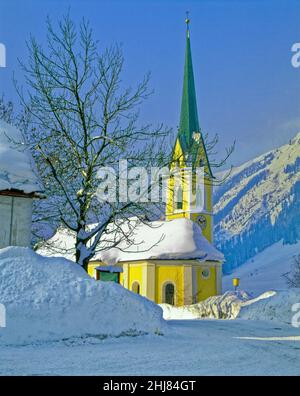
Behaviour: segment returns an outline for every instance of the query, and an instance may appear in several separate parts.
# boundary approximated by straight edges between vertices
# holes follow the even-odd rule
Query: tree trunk
[[[89,261],[90,260],[86,259],[83,261],[82,267],[87,273],[88,271],[88,267]]]

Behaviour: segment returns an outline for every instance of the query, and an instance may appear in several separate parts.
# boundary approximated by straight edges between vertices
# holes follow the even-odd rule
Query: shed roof
[[[120,273],[124,272],[122,271],[124,270],[120,267],[107,265],[105,266],[99,266],[95,268],[97,270],[103,272]]]

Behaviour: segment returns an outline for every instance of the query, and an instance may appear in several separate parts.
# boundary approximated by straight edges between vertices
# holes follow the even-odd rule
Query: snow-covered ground
[[[232,278],[236,277],[240,278],[240,288],[256,296],[268,290],[283,290],[287,288],[287,284],[283,275],[289,272],[293,264],[294,256],[300,254],[300,242],[293,245],[283,245],[282,242],[278,242],[257,255],[238,268],[230,275],[223,277],[223,291],[233,290],[232,282]]]
[[[241,291],[235,292],[227,292],[222,295],[212,296],[207,299],[196,304],[176,307],[166,304],[160,305],[163,310],[163,317],[167,320],[207,319],[235,319],[240,316],[240,312],[248,311],[249,318],[244,314],[245,319],[252,318],[256,320],[272,320],[289,324],[291,319],[291,305],[295,302],[300,301],[300,289],[277,293],[273,291],[268,291],[253,299],[245,292]],[[276,304],[273,304],[271,297],[276,296]],[[263,300],[269,300],[262,306],[260,305]],[[257,305],[260,308],[256,311]]]
[[[269,322],[237,320],[231,321],[199,320],[170,322],[171,331],[169,335],[161,336],[150,335],[137,337],[127,337],[113,338],[75,343],[68,341],[33,346],[11,347],[0,347],[0,375],[138,375],[300,375],[300,330],[286,325],[280,325]]]
[[[239,318],[234,320],[207,320],[163,321],[161,308],[140,296],[136,295],[116,284],[94,281],[77,265],[65,259],[42,257],[28,249],[11,247],[0,250],[0,302],[5,304],[7,311],[7,327],[0,329],[0,375],[202,375],[282,375],[300,375],[300,328],[292,327],[292,319],[297,312],[292,312],[292,305],[300,303],[300,289],[266,294],[256,299],[248,300],[247,294],[241,293],[215,297],[203,303],[197,312],[204,316],[235,319],[238,313]],[[299,314],[293,324],[300,324]]]
[[[250,320],[273,321],[277,323],[292,325],[296,325],[300,328],[300,288],[295,288],[276,292],[269,292],[255,299],[244,302],[241,304],[241,308],[238,317],[243,319]]]
[[[239,313],[243,302],[249,300],[249,296],[243,292],[227,292],[223,295],[217,296],[212,296],[207,299],[196,304],[177,307],[171,305],[165,304],[160,305],[163,310],[163,315],[164,319],[169,320],[177,319],[180,320],[208,318],[215,319],[235,319]]]

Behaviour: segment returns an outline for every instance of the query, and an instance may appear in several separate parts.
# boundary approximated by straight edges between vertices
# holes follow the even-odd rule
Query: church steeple
[[[187,14],[186,23],[186,47],[185,56],[184,75],[182,97],[181,110],[179,131],[178,135],[180,139],[185,147],[190,147],[192,140],[194,132],[200,132],[198,117],[196,94],[195,88],[193,68],[192,59],[190,38],[190,34],[189,25],[190,21]]]
[[[191,22],[187,16],[186,21],[186,42],[184,74],[182,98],[179,128],[172,155],[172,162],[170,168],[183,170],[192,169],[192,183],[188,183],[190,179],[183,174],[179,183],[174,177],[170,177],[168,187],[168,197],[166,207],[166,219],[170,220],[183,217],[188,218],[196,222],[201,226],[203,234],[211,243],[213,240],[213,202],[212,198],[213,190],[213,176],[209,162],[203,135],[199,124],[197,106],[196,94],[193,69],[191,49],[189,23]],[[200,182],[196,178],[198,168],[204,168],[204,185],[202,189],[196,184]]]
[[[206,149],[203,137],[199,123],[195,85],[192,59],[189,24],[191,23],[187,12],[186,23],[186,43],[185,58],[184,73],[182,97],[180,119],[180,123],[178,133],[178,138],[183,151],[186,157],[190,159],[193,165],[200,166],[194,162],[199,162],[199,158],[202,164],[206,166],[206,172],[209,177],[213,177]]]

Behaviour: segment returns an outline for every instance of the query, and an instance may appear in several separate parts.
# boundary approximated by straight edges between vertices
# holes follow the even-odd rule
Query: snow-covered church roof
[[[145,223],[131,218],[130,221],[122,225],[117,232],[123,232],[129,238],[121,240],[117,247],[109,248],[109,239],[111,243],[119,238],[114,233],[110,233],[108,238],[106,234],[101,240],[98,247],[98,251],[92,259],[94,261],[101,261],[109,265],[114,265],[120,262],[156,259],[156,260],[191,259],[197,259],[203,261],[223,261],[224,257],[202,234],[201,227],[193,221],[183,218],[170,221],[154,221],[149,223]],[[41,247],[38,251],[41,254],[47,255],[51,254],[62,255],[70,259],[74,259],[75,234],[61,227],[45,246]],[[131,226],[133,221],[135,221],[135,225]]]
[[[154,259],[166,260],[175,259],[198,259],[207,261],[211,260],[216,261],[223,261],[224,257],[202,234],[201,226],[188,219],[182,218],[169,221],[155,221],[148,224],[140,223],[136,226],[130,237],[130,242],[122,241],[117,248],[113,248],[106,251],[100,251],[93,260],[101,259],[103,261],[109,263],[124,261]]]
[[[24,144],[24,140],[20,131],[15,127],[1,120],[0,121],[0,191],[7,190],[17,190],[27,194],[41,192],[41,187],[37,178],[33,171],[32,164],[32,159]]]

